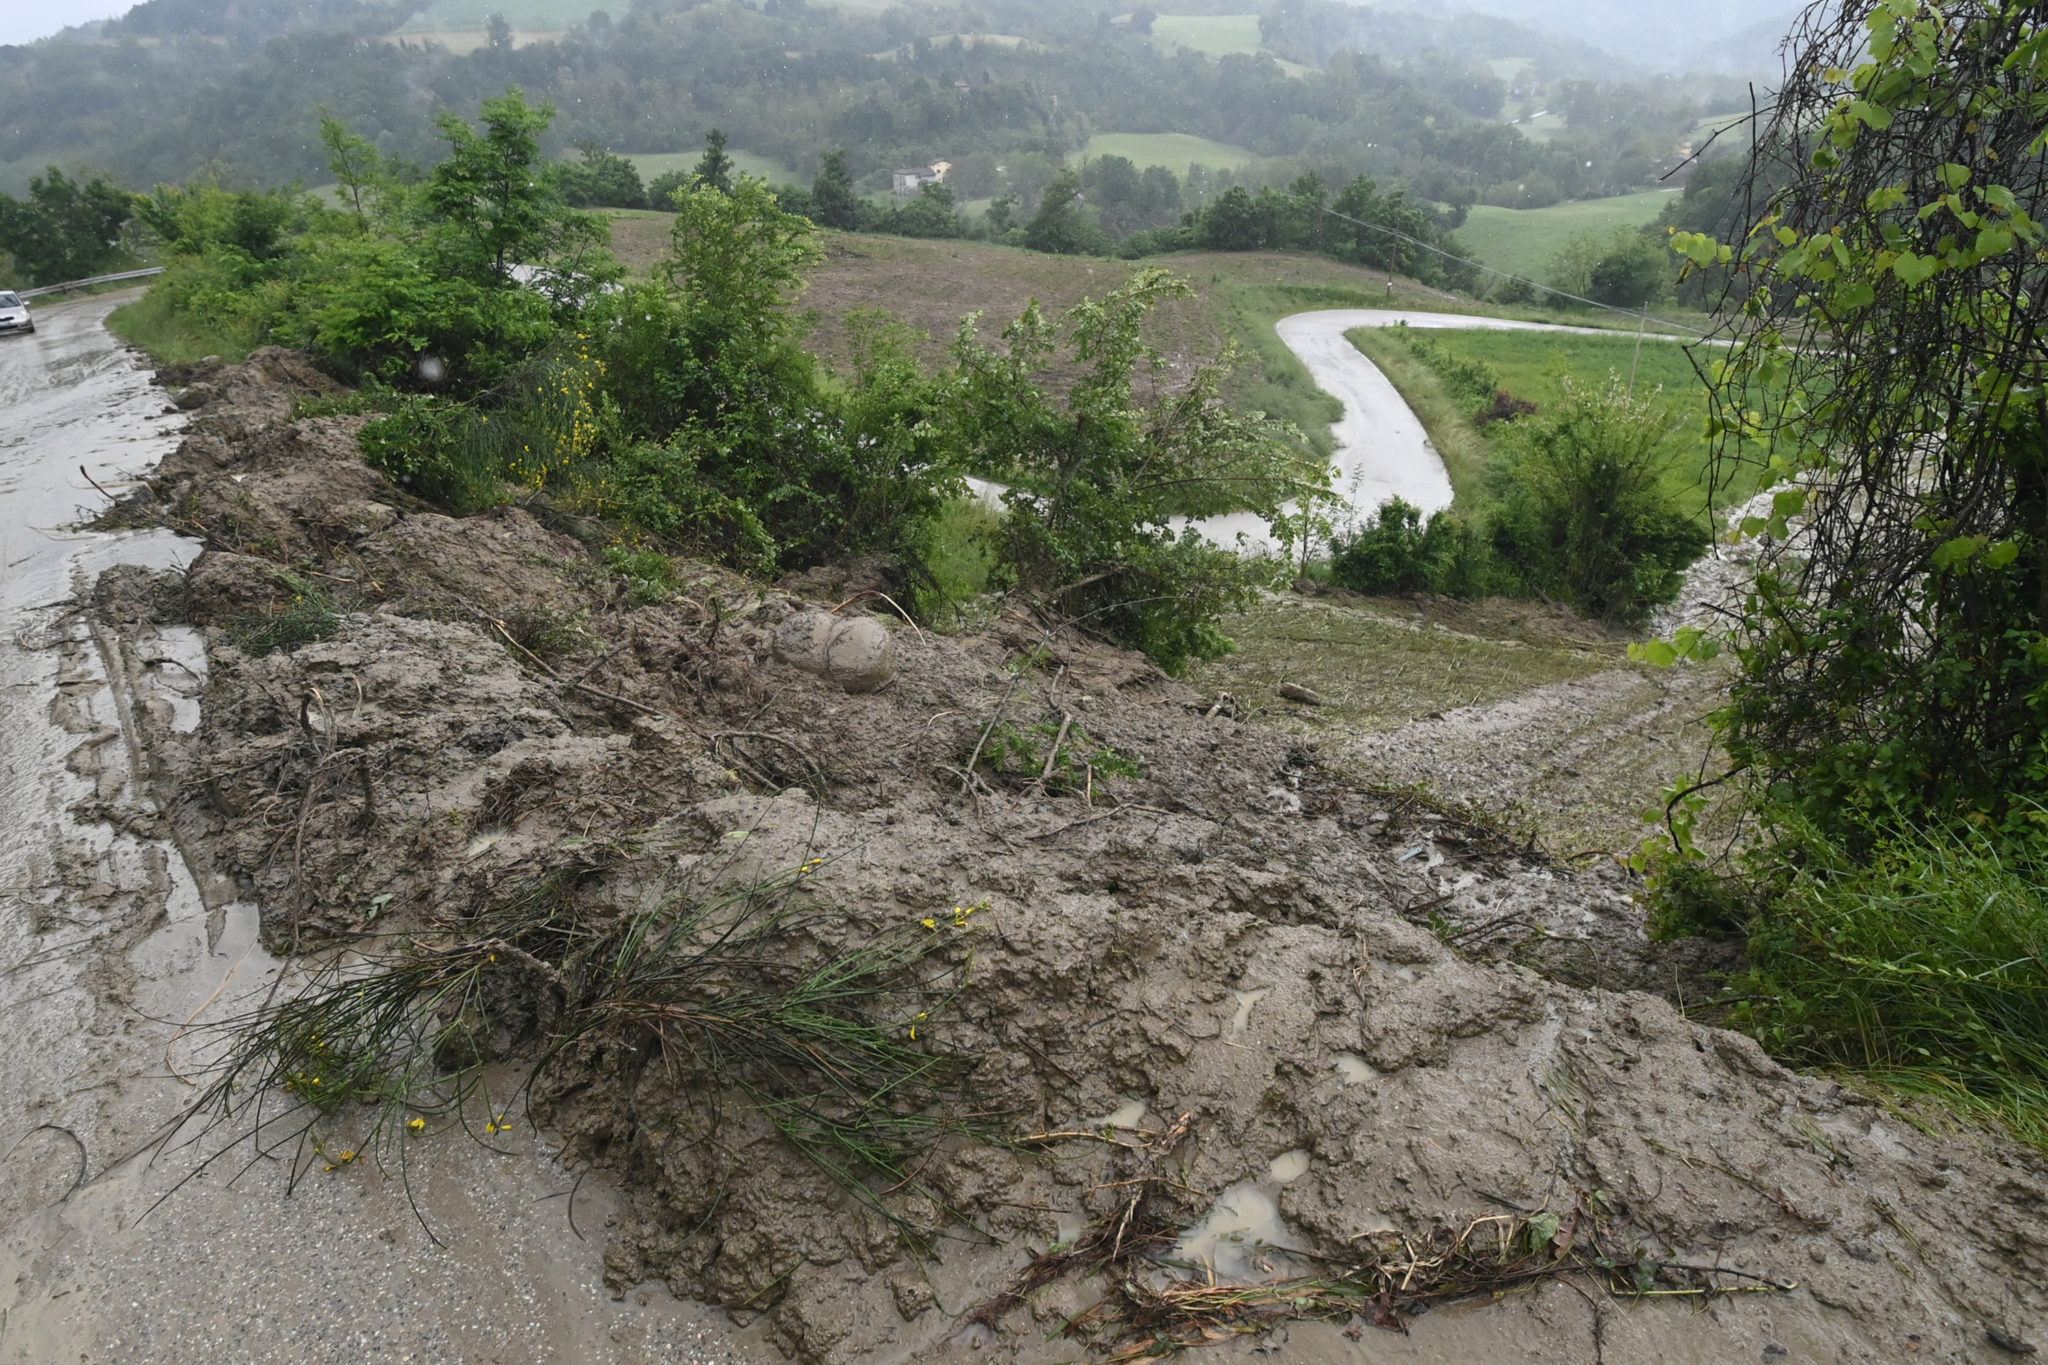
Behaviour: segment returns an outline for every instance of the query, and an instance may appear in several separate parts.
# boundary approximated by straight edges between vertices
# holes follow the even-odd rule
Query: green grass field
[[[1618,227],[1638,227],[1654,221],[1680,190],[1654,190],[1627,196],[1563,203],[1540,209],[1519,210],[1475,205],[1457,235],[1476,259],[1493,268],[1543,282],[1552,256],[1571,238],[1589,230],[1604,233]]]
[[[397,31],[404,34],[480,31],[485,29],[490,15],[501,14],[516,31],[561,31],[586,22],[593,8],[602,8],[589,0],[436,0]]]
[[[633,163],[644,181],[651,183],[655,178],[672,171],[688,172],[696,166],[702,155],[701,148],[692,151],[664,153],[624,153],[625,158]],[[777,184],[800,183],[801,179],[793,169],[773,159],[729,148],[727,152],[738,172],[764,179]]]
[[[1256,156],[1247,149],[1188,134],[1139,134],[1107,133],[1093,136],[1081,151],[1084,159],[1112,155],[1124,156],[1141,168],[1157,165],[1172,170],[1177,175],[1184,174],[1189,164],[1199,164],[1215,169],[1236,168],[1250,163]]]
[[[1682,343],[1619,335],[1604,337],[1539,332],[1432,330],[1425,334],[1456,358],[1481,362],[1495,370],[1502,388],[1543,408],[1557,399],[1566,380],[1581,386],[1605,386],[1614,375],[1629,383],[1638,397],[1654,396],[1670,427],[1668,442],[1674,461],[1668,487],[1688,508],[1705,509],[1707,391]],[[1493,439],[1466,420],[1430,372],[1399,336],[1382,329],[1364,329],[1350,334],[1354,344],[1385,371],[1422,419],[1446,460],[1460,504],[1468,507],[1483,499],[1485,468],[1494,446]],[[1754,491],[1751,480],[1721,495],[1747,497]]]
[[[1154,41],[1160,45],[1185,47],[1211,57],[1258,52],[1263,45],[1258,14],[1248,13],[1229,15],[1160,15],[1153,21],[1152,34]]]

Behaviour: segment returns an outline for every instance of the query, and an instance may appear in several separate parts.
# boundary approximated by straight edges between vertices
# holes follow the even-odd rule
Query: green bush
[[[1398,498],[1381,505],[1373,521],[1333,540],[1330,576],[1338,585],[1365,594],[1394,595],[1425,591],[1470,599],[1495,590],[1497,574],[1485,534],[1448,510],[1434,513],[1425,524],[1418,509]]]
[[[1165,359],[1141,341],[1141,324],[1159,301],[1189,296],[1188,285],[1163,271],[1147,269],[1101,300],[1085,302],[1068,314],[1069,346],[1083,373],[1064,401],[1050,394],[1041,376],[1057,362],[1061,329],[1033,304],[1005,330],[1000,352],[981,343],[969,318],[955,344],[957,378],[946,423],[961,466],[1007,485],[1003,552],[1014,581],[1049,616],[1071,620],[1145,653],[1171,672],[1230,648],[1217,623],[1226,612],[1250,602],[1281,566],[1209,544],[1191,531],[1175,531],[1174,519],[1249,508],[1272,519],[1290,502],[1327,497],[1326,470],[1297,431],[1255,413],[1234,412],[1217,397],[1225,362],[1201,366],[1178,385],[1164,379]],[[1151,374],[1157,395],[1145,402],[1134,391],[1141,366]]]
[[[1632,624],[1678,594],[1684,571],[1712,542],[1701,520],[1678,509],[1665,490],[1670,429],[1654,401],[1632,397],[1617,376],[1601,391],[1565,382],[1561,398],[1543,413],[1512,424],[1499,476],[1499,507],[1491,518],[1490,540],[1501,571],[1519,578],[1526,586],[1561,598],[1587,617]]]

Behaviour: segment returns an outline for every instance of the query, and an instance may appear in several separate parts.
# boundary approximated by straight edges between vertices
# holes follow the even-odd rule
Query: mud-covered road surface
[[[119,294],[40,308],[36,335],[0,342],[0,1029],[0,1362],[676,1361],[757,1359],[726,1327],[654,1285],[615,1298],[602,1284],[601,1254],[614,1200],[601,1181],[585,1180],[569,1205],[576,1178],[534,1151],[532,1134],[515,1128],[502,1156],[459,1142],[421,1151],[406,1188],[367,1169],[306,1181],[287,1199],[279,1162],[228,1160],[186,1184],[207,1141],[136,1156],[189,1102],[213,1038],[206,1026],[259,999],[276,965],[255,943],[255,908],[228,904],[211,913],[142,783],[133,718],[152,714],[176,731],[197,725],[206,658],[195,631],[170,626],[116,639],[76,609],[100,571],[117,564],[182,567],[200,545],[160,530],[104,534],[66,530],[174,448],[183,423],[135,356],[103,328]]]

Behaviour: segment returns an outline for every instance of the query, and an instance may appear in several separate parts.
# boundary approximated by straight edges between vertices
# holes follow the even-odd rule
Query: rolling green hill
[[[1607,232],[1616,227],[1634,227],[1652,223],[1675,198],[1678,190],[1655,190],[1631,195],[1563,203],[1540,209],[1520,210],[1475,205],[1458,235],[1474,257],[1490,267],[1542,282],[1552,256],[1571,238],[1586,231]]]

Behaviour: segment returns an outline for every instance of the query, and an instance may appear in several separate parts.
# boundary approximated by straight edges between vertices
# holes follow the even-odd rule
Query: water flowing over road
[[[141,362],[103,328],[118,295],[41,307],[34,336],[0,340],[0,1158],[0,1361],[720,1361],[769,1356],[758,1342],[739,1352],[730,1327],[650,1286],[616,1303],[602,1285],[602,1247],[614,1204],[595,1179],[568,1197],[577,1177],[550,1163],[519,1124],[504,1156],[457,1139],[419,1143],[402,1182],[364,1162],[332,1175],[313,1168],[285,1198],[290,1153],[255,1161],[246,1148],[205,1171],[197,1163],[219,1137],[135,1155],[192,1100],[218,1021],[259,1001],[278,966],[256,942],[256,913],[227,887],[201,886],[171,838],[147,778],[134,718],[153,712],[180,733],[195,729],[206,664],[201,639],[190,628],[162,627],[123,639],[74,609],[100,572],[119,563],[166,569],[190,562],[199,545],[161,532],[96,533],[69,529],[175,447],[182,425]]]

